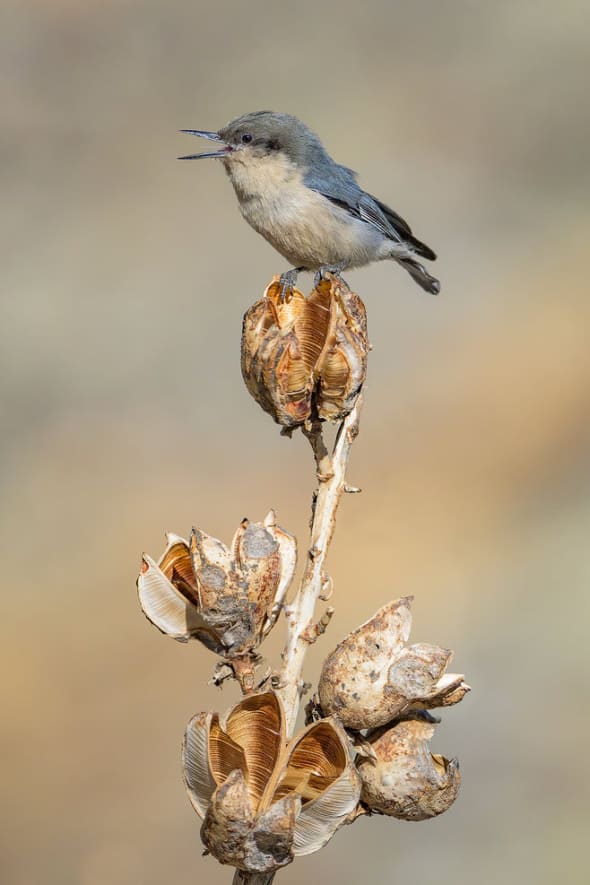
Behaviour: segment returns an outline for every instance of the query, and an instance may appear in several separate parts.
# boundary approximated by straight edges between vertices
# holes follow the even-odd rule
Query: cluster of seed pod
[[[291,862],[295,856],[315,852],[328,842],[340,827],[366,812],[380,813],[409,821],[425,820],[445,812],[455,800],[460,784],[458,760],[432,754],[429,743],[434,733],[434,721],[426,709],[458,703],[469,690],[461,674],[444,674],[451,652],[423,643],[407,646],[411,622],[409,596],[387,605],[341,642],[325,660],[319,684],[319,704],[305,729],[288,742],[283,708],[278,694],[272,690],[250,693],[223,716],[209,712],[198,713],[188,724],[183,749],[184,778],[190,801],[203,822],[200,835],[208,851],[221,862],[246,871],[271,872]]]
[[[245,314],[242,335],[242,372],[247,388],[261,407],[272,415],[276,422],[289,428],[301,425],[313,416],[322,420],[339,421],[351,411],[365,379],[369,346],[367,335],[366,313],[362,300],[336,277],[327,274],[307,298],[295,288],[283,299],[280,279],[276,276],[267,289],[263,298],[255,303]]]
[[[276,622],[295,572],[297,555],[295,537],[278,525],[274,511],[270,511],[262,522],[242,521],[229,547],[196,527],[188,540],[170,533],[165,551],[157,562],[144,554],[137,586],[143,614],[162,632],[182,642],[195,639],[220,656],[238,680],[245,697],[223,716],[210,712],[197,713],[187,725],[183,747],[184,780],[191,803],[202,820],[201,837],[206,849],[221,862],[246,872],[271,874],[298,856],[319,850],[343,826],[361,814],[379,813],[410,821],[424,820],[446,811],[456,798],[461,780],[457,761],[430,753],[435,721],[428,710],[458,704],[469,690],[462,674],[446,674],[453,653],[428,643],[408,644],[411,625],[411,596],[389,603],[336,646],[324,663],[307,727],[289,741],[279,687],[255,691],[254,674],[258,648]],[[278,276],[244,317],[242,340],[242,372],[248,388],[258,403],[287,429],[314,420],[340,420],[351,412],[364,382],[369,348],[364,305],[337,277],[326,275],[307,299],[296,288],[283,300]]]
[[[452,657],[452,651],[425,643],[406,645],[410,633],[412,597],[404,597],[382,607],[375,615],[345,638],[328,656],[323,666],[318,688],[320,707],[323,715],[333,716],[351,732],[358,732],[363,739],[364,751],[358,762],[362,785],[361,800],[369,810],[408,820],[421,820],[441,814],[455,801],[460,784],[459,763],[431,753],[428,744],[434,733],[434,720],[426,713],[429,709],[457,704],[470,689],[462,674],[446,674],[445,670]]]

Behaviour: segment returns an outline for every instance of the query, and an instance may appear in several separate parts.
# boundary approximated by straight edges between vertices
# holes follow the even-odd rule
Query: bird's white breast
[[[259,158],[234,156],[223,161],[236,192],[242,214],[251,226],[258,232],[293,265],[316,269],[321,266],[344,263],[348,266],[364,264],[375,258],[374,236],[368,225],[354,220],[341,208],[334,205],[321,194],[306,187],[303,182],[302,172],[282,153]]]

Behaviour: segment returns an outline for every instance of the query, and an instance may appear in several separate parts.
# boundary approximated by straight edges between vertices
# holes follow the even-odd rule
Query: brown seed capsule
[[[294,537],[277,525],[275,512],[271,510],[263,522],[253,523],[244,520],[235,534],[231,548],[199,529],[193,529],[190,543],[177,535],[169,535],[167,548],[157,564],[145,554],[137,585],[140,603],[147,618],[163,632],[182,642],[194,638],[225,658],[237,658],[255,649],[274,624],[294,573],[296,562],[296,543]]]
[[[278,696],[272,691],[247,696],[222,718],[215,714],[198,714],[188,723],[183,748],[183,762],[186,788],[193,807],[204,820],[201,831],[202,840],[210,852],[221,862],[246,870],[269,872],[289,863],[294,856],[312,853],[326,844],[340,826],[347,823],[357,807],[360,795],[360,779],[350,756],[346,735],[338,724],[329,719],[311,724],[287,744],[284,712]]]
[[[429,742],[434,733],[434,725],[424,721],[406,720],[392,727],[380,729],[368,738],[375,759],[359,757],[358,768],[363,785],[361,799],[372,810],[401,819],[411,821],[421,821],[438,815],[447,810],[457,797],[461,781],[458,760],[431,754]]]
[[[335,277],[327,275],[312,292],[308,299],[297,289],[293,289],[288,300],[282,301],[279,278],[275,277],[265,292],[265,296],[248,310],[244,317],[242,337],[242,373],[249,391],[262,408],[271,414],[276,422],[287,427],[294,427],[302,424],[314,413],[322,420],[339,421],[351,411],[365,379],[369,346],[367,336],[366,313],[362,300]]]
[[[459,702],[469,690],[462,674],[445,674],[445,670],[452,657],[450,650],[423,643],[406,646],[411,626],[411,597],[405,597],[384,606],[370,619],[346,637],[327,658],[324,664],[318,688],[321,707],[325,713],[337,716],[345,727],[358,730],[380,726],[412,710],[445,706]]]

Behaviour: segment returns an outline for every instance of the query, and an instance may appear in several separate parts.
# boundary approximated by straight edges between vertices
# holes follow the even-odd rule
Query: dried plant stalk
[[[359,431],[359,417],[362,404],[362,394],[350,413],[341,423],[331,456],[326,447],[320,421],[315,421],[304,431],[310,440],[316,461],[318,484],[314,497],[309,548],[307,555],[307,562],[300,586],[293,603],[286,608],[287,640],[283,654],[283,664],[280,674],[279,692],[285,709],[288,736],[293,733],[301,696],[301,676],[305,654],[309,645],[318,636],[314,631],[314,610],[326,581],[324,565],[329,545],[334,531],[336,515],[341,496],[346,489],[345,477],[352,445]]]
[[[287,639],[283,654],[283,665],[280,672],[280,683],[277,691],[283,703],[286,720],[286,730],[289,737],[293,734],[301,700],[302,681],[301,677],[305,655],[308,647],[320,633],[314,629],[314,610],[326,583],[324,564],[335,526],[336,515],[341,496],[347,488],[345,478],[352,445],[358,434],[362,396],[359,396],[351,412],[341,423],[331,455],[326,447],[320,420],[314,421],[304,431],[310,442],[314,453],[318,485],[313,498],[310,540],[305,570],[295,599],[285,610],[287,625]],[[232,885],[269,885],[273,882],[275,873],[258,873],[236,870]]]
[[[470,689],[462,675],[444,673],[453,652],[424,642],[407,645],[411,621],[409,596],[389,603],[337,645],[325,660],[308,727],[293,737],[304,687],[302,672],[306,650],[326,630],[335,609],[328,605],[318,619],[315,604],[328,598],[332,586],[324,567],[342,493],[361,491],[345,483],[348,462],[358,431],[369,346],[364,305],[338,278],[330,275],[316,286],[308,299],[296,290],[283,301],[278,277],[273,279],[265,294],[245,315],[242,338],[242,372],[250,393],[289,435],[299,426],[310,443],[316,463],[317,487],[313,495],[309,545],[302,580],[291,604],[283,605],[296,565],[296,538],[278,526],[274,510],[261,523],[242,522],[230,548],[200,529],[193,529],[190,543],[174,534],[158,563],[145,556],[138,582],[140,603],[148,619],[163,632],[184,642],[196,638],[221,657],[214,681],[237,678],[244,697],[224,717],[212,712],[197,713],[188,724],[183,747],[183,769],[188,796],[202,823],[201,838],[209,854],[235,868],[233,885],[271,885],[278,870],[299,856],[320,850],[339,829],[363,814],[382,813],[406,820],[422,820],[444,812],[456,799],[460,781],[457,761],[432,754],[429,745],[436,721],[427,710],[457,704]],[[254,676],[259,646],[284,609],[287,632],[281,667],[256,686]],[[323,433],[324,421],[340,422],[333,447],[329,452]]]
[[[240,870],[236,870],[232,883],[232,885],[271,885],[274,879],[275,873],[248,873]]]

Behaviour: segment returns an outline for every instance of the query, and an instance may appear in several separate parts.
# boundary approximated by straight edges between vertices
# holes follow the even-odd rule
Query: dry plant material
[[[193,528],[189,542],[174,534],[167,534],[167,548],[157,564],[145,553],[138,581],[139,600],[145,616],[164,633],[180,641],[197,639],[217,654],[230,659],[252,652],[275,623],[294,573],[296,562],[296,542],[293,536],[277,525],[275,511],[270,511],[262,522],[254,523],[244,520],[239,527],[230,547],[197,528]]]
[[[319,695],[321,707],[326,715],[335,714],[347,728],[359,730],[383,725],[395,718],[415,710],[447,706],[458,703],[470,689],[462,674],[446,674],[445,670],[453,655],[450,650],[424,643],[406,646],[411,626],[411,604],[414,597],[405,597],[384,606],[370,619],[346,637],[326,659],[319,682]]]
[[[358,429],[369,347],[364,304],[339,278],[328,273],[306,299],[297,288],[283,301],[278,277],[273,278],[264,296],[245,313],[242,336],[242,373],[250,394],[288,433],[299,425],[311,445],[316,465],[317,486],[313,498],[309,545],[300,584],[288,606],[285,600],[296,566],[296,539],[277,525],[274,510],[260,523],[241,522],[230,547],[196,528],[188,540],[168,534],[166,550],[157,563],[144,554],[138,585],[140,604],[147,618],[164,633],[183,642],[196,638],[220,657],[213,682],[236,678],[244,697],[224,715],[200,712],[188,723],[183,746],[184,779],[189,798],[202,823],[201,837],[208,854],[235,868],[234,885],[270,885],[276,872],[298,856],[319,850],[342,827],[364,814],[379,813],[405,820],[423,820],[444,812],[455,801],[460,783],[458,761],[431,754],[429,742],[435,730],[428,709],[456,704],[470,691],[461,674],[446,674],[452,651],[425,643],[407,645],[411,628],[410,596],[389,603],[336,646],[323,665],[316,698],[308,706],[310,724],[292,737],[302,696],[309,687],[303,680],[303,665],[308,646],[322,638],[335,611],[330,604],[318,617],[317,602],[332,597],[332,582],[324,567],[342,494],[361,491],[345,482],[348,462]],[[255,679],[259,645],[284,611],[287,635],[280,668],[267,670],[263,680]],[[323,434],[323,421],[340,422],[331,452]]]
[[[204,820],[200,834],[207,849],[221,862],[246,871],[269,872],[290,863],[294,856],[312,853],[323,847],[356,808],[360,797],[360,780],[350,756],[348,741],[341,725],[329,719],[312,724],[287,743],[285,715],[279,698],[273,691],[249,695],[221,718],[216,714],[197,714],[188,725],[183,748],[185,782],[192,805]]]
[[[431,754],[429,743],[436,727],[431,723],[417,719],[402,721],[374,732],[368,739],[375,759],[359,757],[358,768],[363,783],[361,798],[370,810],[408,821],[420,821],[439,815],[448,809],[457,797],[461,780],[458,759],[449,760],[442,756]]]
[[[271,414],[276,422],[286,427],[300,426],[314,414],[322,420],[339,421],[351,411],[365,379],[369,345],[367,336],[366,313],[361,299],[353,293],[336,277],[329,275],[318,284],[307,299],[298,289],[292,289],[288,300],[282,300],[280,279],[276,276],[267,289],[264,297],[250,308],[244,317],[242,339],[242,373],[249,391],[262,408]]]

